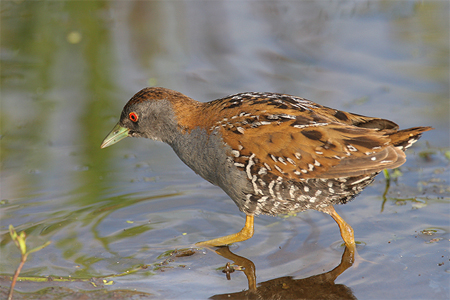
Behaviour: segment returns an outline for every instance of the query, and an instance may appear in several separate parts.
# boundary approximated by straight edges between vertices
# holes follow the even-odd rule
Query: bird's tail
[[[400,130],[391,134],[390,136],[391,140],[391,143],[396,147],[404,151],[417,141],[421,136],[423,132],[425,132],[433,129],[435,128],[429,127],[414,127],[408,129]]]

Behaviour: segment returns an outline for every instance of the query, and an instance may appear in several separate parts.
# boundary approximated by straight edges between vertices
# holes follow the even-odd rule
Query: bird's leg
[[[247,215],[245,224],[241,231],[235,234],[233,234],[206,241],[196,243],[195,245],[199,247],[216,246],[221,246],[231,244],[237,242],[244,241],[251,238],[254,232],[254,215]]]
[[[335,220],[338,225],[339,226],[341,235],[346,245],[349,249],[350,250],[354,250],[355,248],[354,232],[351,226],[342,219],[335,210],[333,206],[330,205],[323,209],[322,210],[323,212],[328,214]]]

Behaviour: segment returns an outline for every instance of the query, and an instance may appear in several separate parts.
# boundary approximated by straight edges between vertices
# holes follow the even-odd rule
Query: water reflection
[[[248,280],[248,289],[241,292],[215,295],[209,299],[356,299],[350,288],[342,284],[335,284],[335,280],[346,270],[353,265],[355,253],[346,247],[341,259],[340,264],[331,271],[301,279],[295,279],[291,276],[280,277],[256,284],[256,269],[254,263],[245,257],[239,256],[231,252],[228,246],[219,248],[214,252],[234,262],[235,266],[242,269]],[[227,264],[228,268],[224,271],[229,271],[234,268]]]

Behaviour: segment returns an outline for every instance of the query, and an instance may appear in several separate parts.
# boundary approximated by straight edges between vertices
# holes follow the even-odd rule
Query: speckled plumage
[[[210,182],[222,188],[247,215],[269,214],[273,215],[314,209],[328,213],[332,205],[346,203],[365,188],[382,169],[400,167],[406,160],[404,150],[417,140],[422,132],[432,129],[428,127],[418,127],[399,131],[396,124],[387,120],[362,116],[326,107],[296,96],[272,93],[242,93],[205,103],[198,102],[180,93],[162,88],[146,88],[137,93],[125,106],[118,126],[127,130],[128,136],[144,137],[162,141],[170,145],[181,159],[198,174]],[[130,113],[136,113],[138,121],[131,120]],[[111,144],[104,141],[104,146]]]

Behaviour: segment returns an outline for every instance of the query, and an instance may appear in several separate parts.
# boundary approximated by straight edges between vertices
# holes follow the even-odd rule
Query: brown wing
[[[254,154],[254,161],[264,168],[280,176],[290,178],[331,178],[353,176],[372,173],[388,168],[396,168],[405,162],[405,156],[402,151],[388,144],[389,138],[372,129],[362,129],[334,123],[326,125],[311,127],[295,130],[287,123],[266,125],[256,128],[241,126],[239,131],[223,130],[223,137],[233,150],[235,162],[246,166],[249,157]]]
[[[220,103],[225,109],[219,110],[215,106],[215,111],[220,111],[220,119],[212,117],[211,130],[216,130],[221,134],[224,140],[232,149],[230,154],[234,159],[235,165],[246,171],[250,161],[253,170],[256,166],[262,172],[270,172],[278,176],[291,179],[328,178],[355,176],[377,172],[387,168],[396,168],[405,162],[404,152],[391,145],[389,135],[385,132],[394,132],[398,126],[394,123],[386,120],[361,116],[343,112],[324,107],[299,97],[298,106],[286,105],[286,101],[282,102],[283,107],[266,101],[253,101],[239,102],[234,106],[230,107],[230,102],[226,102],[222,99]]]

